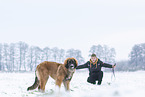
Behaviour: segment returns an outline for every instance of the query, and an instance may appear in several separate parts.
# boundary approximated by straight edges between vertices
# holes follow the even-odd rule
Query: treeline
[[[132,71],[141,70],[145,70],[145,43],[141,43],[143,44],[137,44],[133,46],[131,51],[129,55],[129,60],[122,61],[118,62],[118,65],[116,69],[118,71]]]
[[[27,43],[23,42],[19,42],[17,43],[13,43],[9,44],[5,43],[4,44],[0,44],[0,71],[34,71],[37,65],[42,62],[45,61],[52,61],[56,62],[63,63],[65,59],[69,57],[73,57],[77,59],[79,64],[82,64],[89,60],[85,60],[83,56],[82,57],[82,53],[80,50],[70,49],[66,50],[57,48],[58,47],[51,48],[47,47],[43,48],[43,49],[37,46],[29,46]],[[131,51],[129,55],[129,60],[128,60],[117,62],[117,65],[116,70],[119,71],[128,71],[145,70],[145,43],[141,43],[143,44],[137,44],[133,46]],[[95,53],[99,59],[100,58],[103,62],[111,63],[115,63],[116,53],[115,49],[113,48],[111,48],[106,45],[93,45],[90,49],[88,53],[89,53],[88,57],[89,56],[93,53]]]
[[[34,71],[37,65],[42,62],[45,61],[52,61],[56,62],[63,63],[66,58],[69,57],[73,57],[77,59],[79,64],[83,64],[85,61],[80,50],[70,49],[66,50],[57,48],[58,47],[51,48],[47,47],[43,48],[43,49],[37,46],[29,46],[27,43],[23,42],[19,42],[17,43],[13,43],[9,44],[5,43],[4,44],[0,44],[0,71]],[[97,45],[93,45],[90,49],[89,53],[89,57],[92,53],[94,53],[98,56],[97,57],[106,62],[113,63],[115,62],[115,54],[116,56],[115,49],[113,48],[109,48],[108,46],[104,45],[105,46]]]
[[[80,63],[84,62],[84,58],[83,58],[80,50],[68,49],[70,50],[65,51],[64,49],[60,49],[56,47],[52,48],[46,47],[42,49],[40,47],[34,46],[30,46],[27,44],[23,42],[19,42],[17,43],[13,43],[9,44],[9,45],[5,43],[6,44],[0,44],[0,71],[31,71],[35,70],[36,66],[40,63],[44,61],[53,61],[63,63],[65,59],[65,58],[70,57],[75,57],[78,61]]]

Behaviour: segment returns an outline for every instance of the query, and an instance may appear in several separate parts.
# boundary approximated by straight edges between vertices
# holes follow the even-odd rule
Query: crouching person
[[[89,61],[86,63],[82,65],[80,65],[75,69],[79,69],[88,68],[89,70],[89,76],[87,80],[87,82],[91,83],[92,84],[96,84],[96,82],[97,81],[99,82],[97,84],[100,85],[101,85],[103,76],[103,71],[101,71],[102,66],[103,67],[110,68],[115,68],[115,65],[111,65],[106,63],[104,63],[99,59],[97,58],[95,54],[92,54],[91,57],[90,61]]]

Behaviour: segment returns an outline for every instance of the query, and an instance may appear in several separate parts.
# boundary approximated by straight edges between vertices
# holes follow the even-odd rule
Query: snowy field
[[[70,85],[71,91],[68,93],[66,93],[63,86],[62,87],[59,95],[57,95],[59,97],[145,97],[145,71],[131,72],[116,72],[116,79],[113,79],[113,81],[111,81],[111,77],[112,73],[105,72],[104,75],[103,81],[101,86],[96,85],[92,85],[86,82],[88,75],[88,71],[76,71],[74,75]],[[0,97],[54,97],[56,96],[55,88],[54,80],[50,78],[47,83],[45,93],[39,93],[37,89],[33,91],[26,91],[27,87],[33,84],[35,76],[34,72],[28,73],[4,73],[0,72]],[[106,83],[111,82],[110,86]]]

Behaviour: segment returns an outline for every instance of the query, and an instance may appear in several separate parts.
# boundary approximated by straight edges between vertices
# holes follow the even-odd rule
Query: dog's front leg
[[[55,91],[60,91],[61,85],[64,78],[63,76],[58,76],[56,80],[56,88],[57,90]]]
[[[57,85],[60,89],[63,79],[63,76],[59,76],[58,78],[57,76],[56,83],[56,87]]]
[[[68,91],[71,89],[69,87],[70,81],[68,80],[64,81],[63,82],[64,86],[67,92]]]

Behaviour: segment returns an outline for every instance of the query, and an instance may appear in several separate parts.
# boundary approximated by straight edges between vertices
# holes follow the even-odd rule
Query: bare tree
[[[80,50],[69,49],[66,54],[66,57],[73,57],[77,59],[79,64],[80,64],[84,62],[84,58],[83,58]]]
[[[0,44],[0,72],[2,69],[2,44]]]
[[[65,59],[65,50],[64,49],[60,49],[59,51],[58,58],[59,59],[58,62],[63,63]]]
[[[19,66],[20,64],[19,69],[21,72],[22,68],[23,66],[23,68],[26,72],[26,59],[25,61],[26,57],[26,53],[28,49],[28,44],[27,44],[23,42],[19,42],[18,44],[19,50],[19,61],[20,59],[19,63],[20,62]]]
[[[95,45],[93,45],[90,49],[89,54],[90,52],[89,57],[93,54],[96,54],[97,50],[97,46]],[[98,56],[100,54],[97,54],[97,58]]]
[[[46,47],[43,49],[44,57],[45,57],[44,60],[47,61],[48,61],[51,56],[51,52],[52,53],[50,48]]]
[[[9,71],[10,70],[9,63],[9,55],[8,51],[9,53],[8,49],[9,51],[8,46],[9,48],[8,44],[5,43],[3,49],[3,61],[4,63],[3,70],[7,69]]]
[[[75,57],[75,53],[73,52],[76,50],[72,49],[68,49],[70,50],[67,50],[66,55],[66,57]]]
[[[15,63],[15,44],[11,43],[10,46],[10,61],[11,71],[14,71]]]
[[[109,63],[115,62],[116,53],[114,48],[110,48],[106,45],[103,46],[99,45],[95,45],[97,46],[93,45],[90,50],[89,53],[90,53],[89,56],[94,53],[94,55],[95,53],[97,57],[102,60]]]
[[[145,69],[145,64],[144,66],[145,58],[145,43],[141,44],[138,44],[133,46],[132,50],[129,55],[130,61],[129,62],[132,68],[130,69],[134,70]]]
[[[56,60],[57,62],[57,57],[59,56],[57,56],[59,52],[59,49],[56,47],[55,46],[52,50],[52,56],[55,62]]]
[[[28,65],[27,65],[31,72],[34,68],[34,60],[35,54],[34,56],[35,50],[34,51],[35,48],[31,46],[29,49],[28,53],[28,57],[27,62]]]
[[[37,47],[34,48],[34,53],[35,59],[34,57],[35,69],[36,67],[39,63],[41,58],[42,51],[41,48]]]

